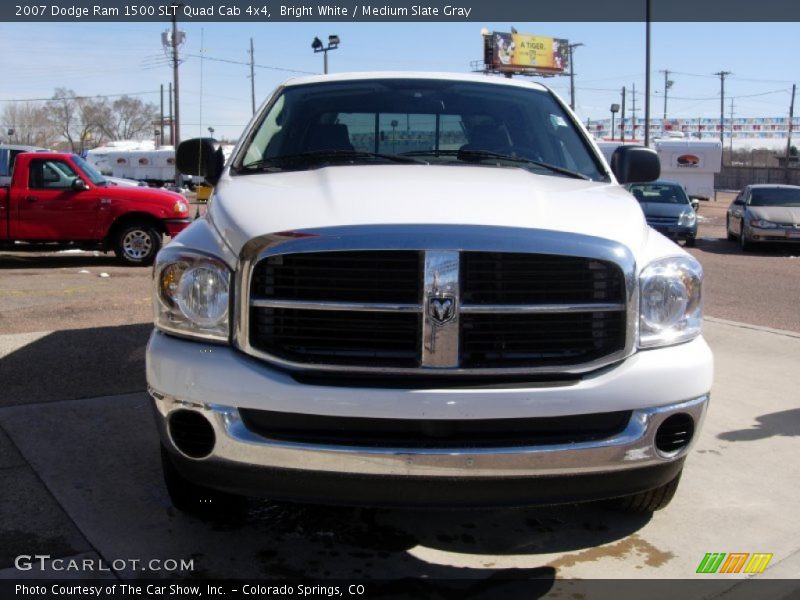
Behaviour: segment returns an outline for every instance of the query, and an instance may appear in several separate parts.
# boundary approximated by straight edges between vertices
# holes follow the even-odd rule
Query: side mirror
[[[617,148],[612,155],[610,165],[613,172],[619,183],[643,183],[657,180],[660,175],[660,163],[657,153],[653,150],[643,146],[624,145]]]
[[[192,138],[179,144],[176,154],[176,164],[179,171],[185,175],[200,175],[213,186],[218,182],[223,170],[225,161],[220,144],[214,138]]]
[[[90,189],[88,185],[85,181],[79,177],[77,177],[72,180],[71,186],[71,190],[76,192],[85,191]]]
[[[694,211],[698,212],[700,207],[700,203],[699,200],[695,199],[691,199],[691,205]]]

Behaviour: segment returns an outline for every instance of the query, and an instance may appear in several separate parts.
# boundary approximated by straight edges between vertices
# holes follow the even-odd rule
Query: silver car
[[[726,221],[727,238],[731,240],[738,239],[743,250],[749,250],[757,243],[775,243],[800,242],[800,186],[772,184],[759,184],[745,187],[737,196],[728,209]]]

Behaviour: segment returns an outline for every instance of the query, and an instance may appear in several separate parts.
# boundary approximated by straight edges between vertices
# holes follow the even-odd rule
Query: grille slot
[[[624,302],[624,277],[619,267],[612,263],[580,257],[534,254],[486,252],[463,252],[461,256],[462,290],[462,303],[468,304],[588,303],[597,302]]]
[[[251,311],[251,345],[258,349],[292,361],[329,364],[412,367],[418,366],[420,315],[414,313],[340,311],[325,311],[253,307]]]
[[[407,448],[438,448],[457,447],[462,448],[505,447],[576,443],[606,439],[623,431],[630,420],[630,411],[556,417],[459,420],[441,420],[391,419],[329,416],[287,413],[240,408],[240,414],[245,425],[249,430],[266,438],[303,443],[355,446],[371,446]]]
[[[465,314],[461,316],[461,365],[466,368],[543,366],[554,365],[573,365],[591,361],[622,349],[624,345],[625,318],[623,312],[598,312],[592,313],[523,315],[519,314]]]
[[[253,274],[251,292],[254,296],[268,299],[277,298],[284,300],[326,301],[418,303],[421,297],[421,253],[416,251],[343,251],[306,253],[273,256],[261,261],[256,267]]]

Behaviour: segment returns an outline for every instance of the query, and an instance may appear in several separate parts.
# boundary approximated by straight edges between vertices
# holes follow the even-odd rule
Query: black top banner
[[[186,0],[179,2],[160,0],[14,0],[0,3],[0,20],[8,22],[71,21],[117,22],[124,21],[165,21],[176,17],[179,21],[218,22],[288,22],[295,21],[318,22],[391,22],[498,21],[521,22],[634,22],[648,20],[656,22],[727,22],[744,21],[775,22],[800,21],[800,2],[793,0],[638,0],[400,0],[321,0],[317,2],[284,0]]]

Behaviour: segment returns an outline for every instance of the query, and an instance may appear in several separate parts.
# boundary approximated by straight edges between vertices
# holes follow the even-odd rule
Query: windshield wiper
[[[401,154],[404,156],[454,156],[460,161],[470,162],[471,161],[478,161],[486,159],[496,159],[521,164],[531,165],[543,168],[559,174],[585,180],[592,180],[587,175],[558,166],[532,159],[488,151],[482,150],[432,150],[428,151],[412,151]]]
[[[391,162],[409,164],[429,164],[428,161],[402,155],[378,153],[362,151],[340,150],[322,150],[305,152],[295,154],[264,158],[242,165],[239,170],[250,170],[270,168],[295,168],[300,165],[305,165],[335,160],[368,159],[377,159]]]

